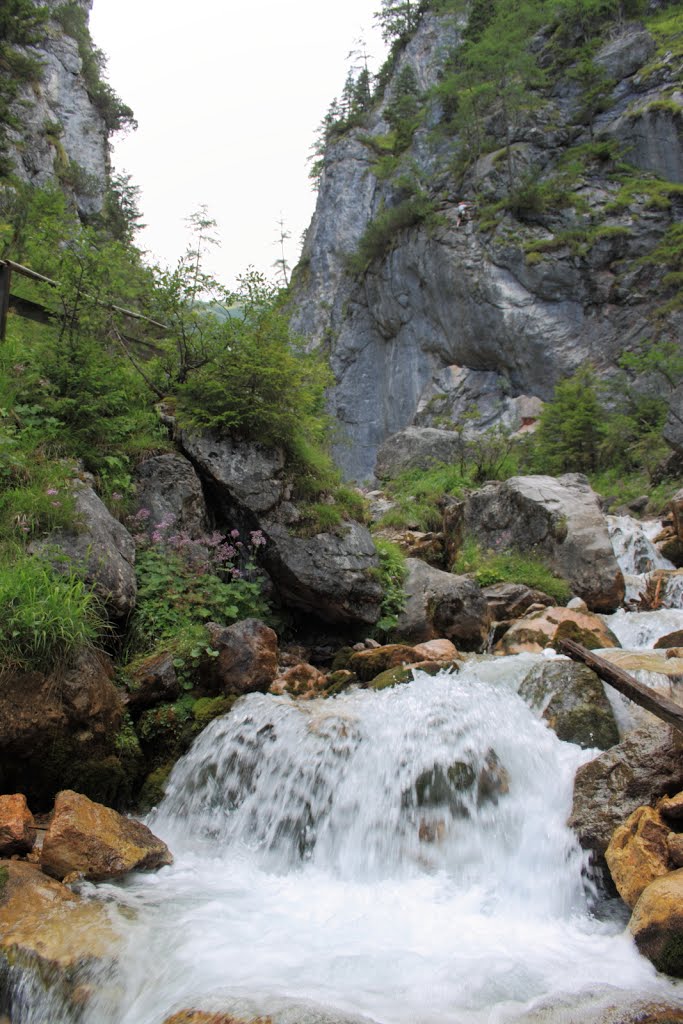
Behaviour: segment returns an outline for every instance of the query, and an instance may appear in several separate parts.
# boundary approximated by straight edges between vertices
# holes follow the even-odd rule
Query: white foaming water
[[[566,825],[576,766],[591,755],[561,741],[522,703],[515,690],[536,659],[522,656],[471,664],[456,674],[431,677],[418,673],[414,683],[379,692],[354,691],[331,700],[293,704],[288,698],[254,695],[243,699],[227,717],[212,723],[174,770],[167,798],[149,822],[175,852],[176,864],[151,876],[136,875],[120,886],[98,886],[98,893],[129,909],[120,975],[87,1009],[87,1024],[160,1024],[169,1013],[186,1006],[273,1014],[278,1021],[331,1020],[358,1014],[389,1024],[480,1024],[510,1020],[540,999],[576,995],[605,986],[637,996],[671,996],[672,989],[635,950],[622,925],[600,923],[590,916],[582,879],[583,857]],[[311,1007],[323,1007],[328,1016],[312,1014]]]
[[[603,615],[602,618],[609,628],[614,633],[622,647],[629,650],[652,649],[657,640],[672,632],[683,629],[683,609],[664,608],[656,611],[642,612],[627,612],[622,609],[611,615]]]
[[[606,516],[610,538],[615,555],[624,574],[639,575],[658,569],[674,569],[673,564],[661,555],[653,542],[654,537],[662,530],[659,520],[647,521],[640,521],[628,516]]]

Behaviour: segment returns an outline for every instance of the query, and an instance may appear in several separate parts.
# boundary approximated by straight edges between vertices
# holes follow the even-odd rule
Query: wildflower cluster
[[[227,624],[248,617],[268,617],[269,610],[262,592],[262,579],[255,565],[256,552],[267,543],[261,530],[243,534],[235,528],[227,535],[217,531],[196,537],[175,528],[175,517],[169,514],[153,523],[150,510],[142,508],[127,520],[137,546],[138,602],[132,624],[132,649],[137,653],[147,652],[161,644],[178,652],[186,648],[193,652],[206,642],[205,625],[209,620]]]
[[[214,574],[222,579],[241,579],[249,576],[254,569],[256,552],[267,543],[262,530],[249,531],[248,539],[243,539],[239,530],[233,529],[228,536],[217,530],[194,538],[184,530],[175,531],[176,516],[167,513],[158,523],[150,524],[151,511],[142,507],[137,513],[128,519],[138,549],[147,549],[151,546],[178,554],[196,575]]]

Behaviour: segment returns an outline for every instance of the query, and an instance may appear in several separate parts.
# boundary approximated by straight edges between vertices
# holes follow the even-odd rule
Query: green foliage
[[[418,0],[382,0],[381,10],[375,14],[375,20],[379,23],[384,41],[391,43],[398,42],[404,44],[410,37],[414,31],[426,6]]]
[[[380,562],[379,570],[382,593],[381,614],[375,629],[380,635],[388,634],[396,625],[401,612],[405,606],[406,598],[404,587],[407,571],[404,554],[397,545],[383,538],[375,537],[375,545]]]
[[[5,891],[9,877],[9,872],[6,867],[2,866],[0,869],[0,900],[4,897]]]
[[[262,596],[261,582],[254,573],[253,556],[263,538],[255,533],[245,542],[215,534],[194,542],[184,535],[170,532],[172,523],[156,524],[150,544],[142,534],[136,534],[138,550],[136,565],[138,592],[136,608],[129,628],[129,655],[146,654],[162,646],[175,654],[177,670],[188,670],[191,687],[191,671],[203,658],[212,656],[205,624],[211,620],[225,625],[246,617],[268,618],[270,610]],[[139,512],[130,525],[134,529],[142,527],[146,520]]]
[[[82,64],[82,74],[91,100],[105,122],[107,131],[111,134],[121,130],[138,127],[133,112],[117,95],[103,77],[106,66],[106,59],[103,53],[94,46],[89,30],[86,12],[76,0],[71,0],[55,8],[54,15],[66,33],[76,40]]]
[[[533,460],[538,469],[551,474],[569,472],[590,472],[598,467],[600,445],[605,433],[605,415],[594,370],[585,364],[571,377],[557,384],[553,401],[546,404],[542,412],[539,425],[534,437]]]
[[[32,0],[3,0],[0,10],[0,176],[11,172],[11,163],[6,154],[9,132],[21,125],[21,115],[17,108],[17,101],[22,87],[39,79],[41,62],[21,48],[38,44],[42,39],[49,12],[47,6],[35,4]]]
[[[659,243],[641,262],[667,268],[667,272],[662,281],[662,285],[669,290],[669,297],[659,310],[661,315],[683,308],[683,226],[680,222],[671,225]],[[678,365],[681,361],[680,348],[675,343],[671,343],[672,347],[671,358],[678,358]],[[682,374],[679,364],[677,375],[679,379]],[[656,369],[663,373],[661,362]]]
[[[416,469],[403,471],[393,480],[388,482],[385,486],[392,499],[397,502],[397,507],[384,515],[378,524],[382,527],[398,528],[409,527],[425,531],[440,529],[442,524],[441,499],[447,495],[459,497],[464,495],[470,480],[463,472],[460,465],[439,463],[427,470]]]
[[[231,298],[242,308],[242,316],[221,321],[202,313],[184,329],[188,345],[200,352],[183,380],[178,380],[176,389],[178,418],[183,425],[251,439],[292,451],[297,437],[303,433],[324,436],[324,389],[332,380],[318,353],[308,354],[301,341],[291,334],[286,315],[278,308],[276,291],[259,275],[252,273],[241,279],[241,291]]]
[[[452,568],[453,572],[459,574],[472,574],[476,582],[483,587],[502,582],[519,583],[542,591],[555,599],[558,604],[565,605],[571,596],[571,589],[568,583],[554,574],[543,561],[527,553],[512,550],[501,552],[483,551],[475,541],[468,537]]]
[[[48,671],[67,664],[80,652],[96,645],[103,637],[105,630],[104,620],[95,597],[78,575],[71,571],[58,572],[41,559],[19,554],[11,564],[0,564],[0,606],[3,611],[0,621],[0,662],[5,669],[40,669]]]
[[[353,273],[362,274],[373,260],[380,258],[389,248],[399,232],[419,224],[434,228],[439,222],[435,201],[417,185],[413,193],[393,206],[383,208],[367,226],[359,242],[357,251],[347,259],[348,269]]]
[[[545,406],[538,429],[530,442],[529,463],[534,470],[551,473],[574,471],[602,475],[601,490],[613,470],[641,481],[645,473],[650,479],[648,487],[639,482],[640,493],[651,488],[653,475],[667,454],[667,447],[661,436],[668,408],[667,396],[683,378],[683,359],[678,341],[661,340],[644,342],[638,350],[624,354],[620,361],[623,373],[608,384],[599,384],[592,368],[587,365],[556,386],[554,400]]]

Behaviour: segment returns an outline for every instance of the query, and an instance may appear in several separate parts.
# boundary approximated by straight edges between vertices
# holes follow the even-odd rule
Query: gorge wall
[[[442,100],[433,91],[463,31],[463,18],[427,11],[396,60],[383,96],[359,123],[327,136],[317,206],[294,277],[293,324],[313,345],[327,348],[336,382],[329,401],[343,433],[335,455],[347,478],[367,479],[373,476],[377,447],[386,437],[408,425],[451,425],[467,414],[480,429],[499,422],[511,430],[538,413],[538,399],[551,399],[555,383],[589,360],[601,374],[615,374],[620,353],[649,338],[680,338],[680,314],[659,309],[668,294],[663,278],[669,268],[658,253],[683,213],[683,130],[680,61],[658,34],[639,23],[609,25],[591,61],[605,87],[598,108],[586,114],[586,84],[573,66],[552,74],[545,87],[508,128],[507,144],[500,108],[492,105],[483,127],[491,142],[479,155],[468,152],[465,140],[450,128]],[[410,64],[421,104],[419,123],[406,150],[391,149],[390,110]],[[403,208],[408,214],[370,250],[364,265],[358,260],[374,228]],[[541,65],[548,38],[541,32],[531,43]],[[472,203],[470,216],[458,227],[458,202]],[[390,174],[384,157],[391,152],[395,159]]]
[[[13,106],[16,124],[7,131],[6,156],[16,179],[39,187],[56,180],[72,199],[81,216],[88,217],[101,211],[110,168],[108,139],[112,131],[122,126],[122,118],[132,120],[132,112],[122,105],[111,89],[100,77],[105,58],[94,48],[88,32],[88,20],[93,0],[72,0],[68,3],[51,0],[45,5],[50,13],[35,44],[17,48],[36,64],[36,71],[32,79],[21,84]]]

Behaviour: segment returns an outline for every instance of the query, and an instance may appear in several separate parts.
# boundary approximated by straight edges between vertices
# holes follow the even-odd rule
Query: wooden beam
[[[0,341],[4,341],[6,334],[7,316],[9,305],[11,278],[11,268],[7,262],[0,262]]]
[[[592,669],[602,680],[639,705],[679,731],[683,734],[683,707],[666,697],[660,695],[648,686],[640,683],[628,673],[572,640],[561,640],[558,646],[561,653],[565,653],[574,660],[582,662]]]
[[[170,328],[166,325],[142,314],[114,304],[97,301],[97,304],[112,311],[120,314],[128,318],[144,322],[156,328],[165,332],[170,332]],[[6,264],[9,270],[40,283],[46,284],[52,287],[59,287],[59,282],[36,272],[29,268],[23,265],[7,259]]]

